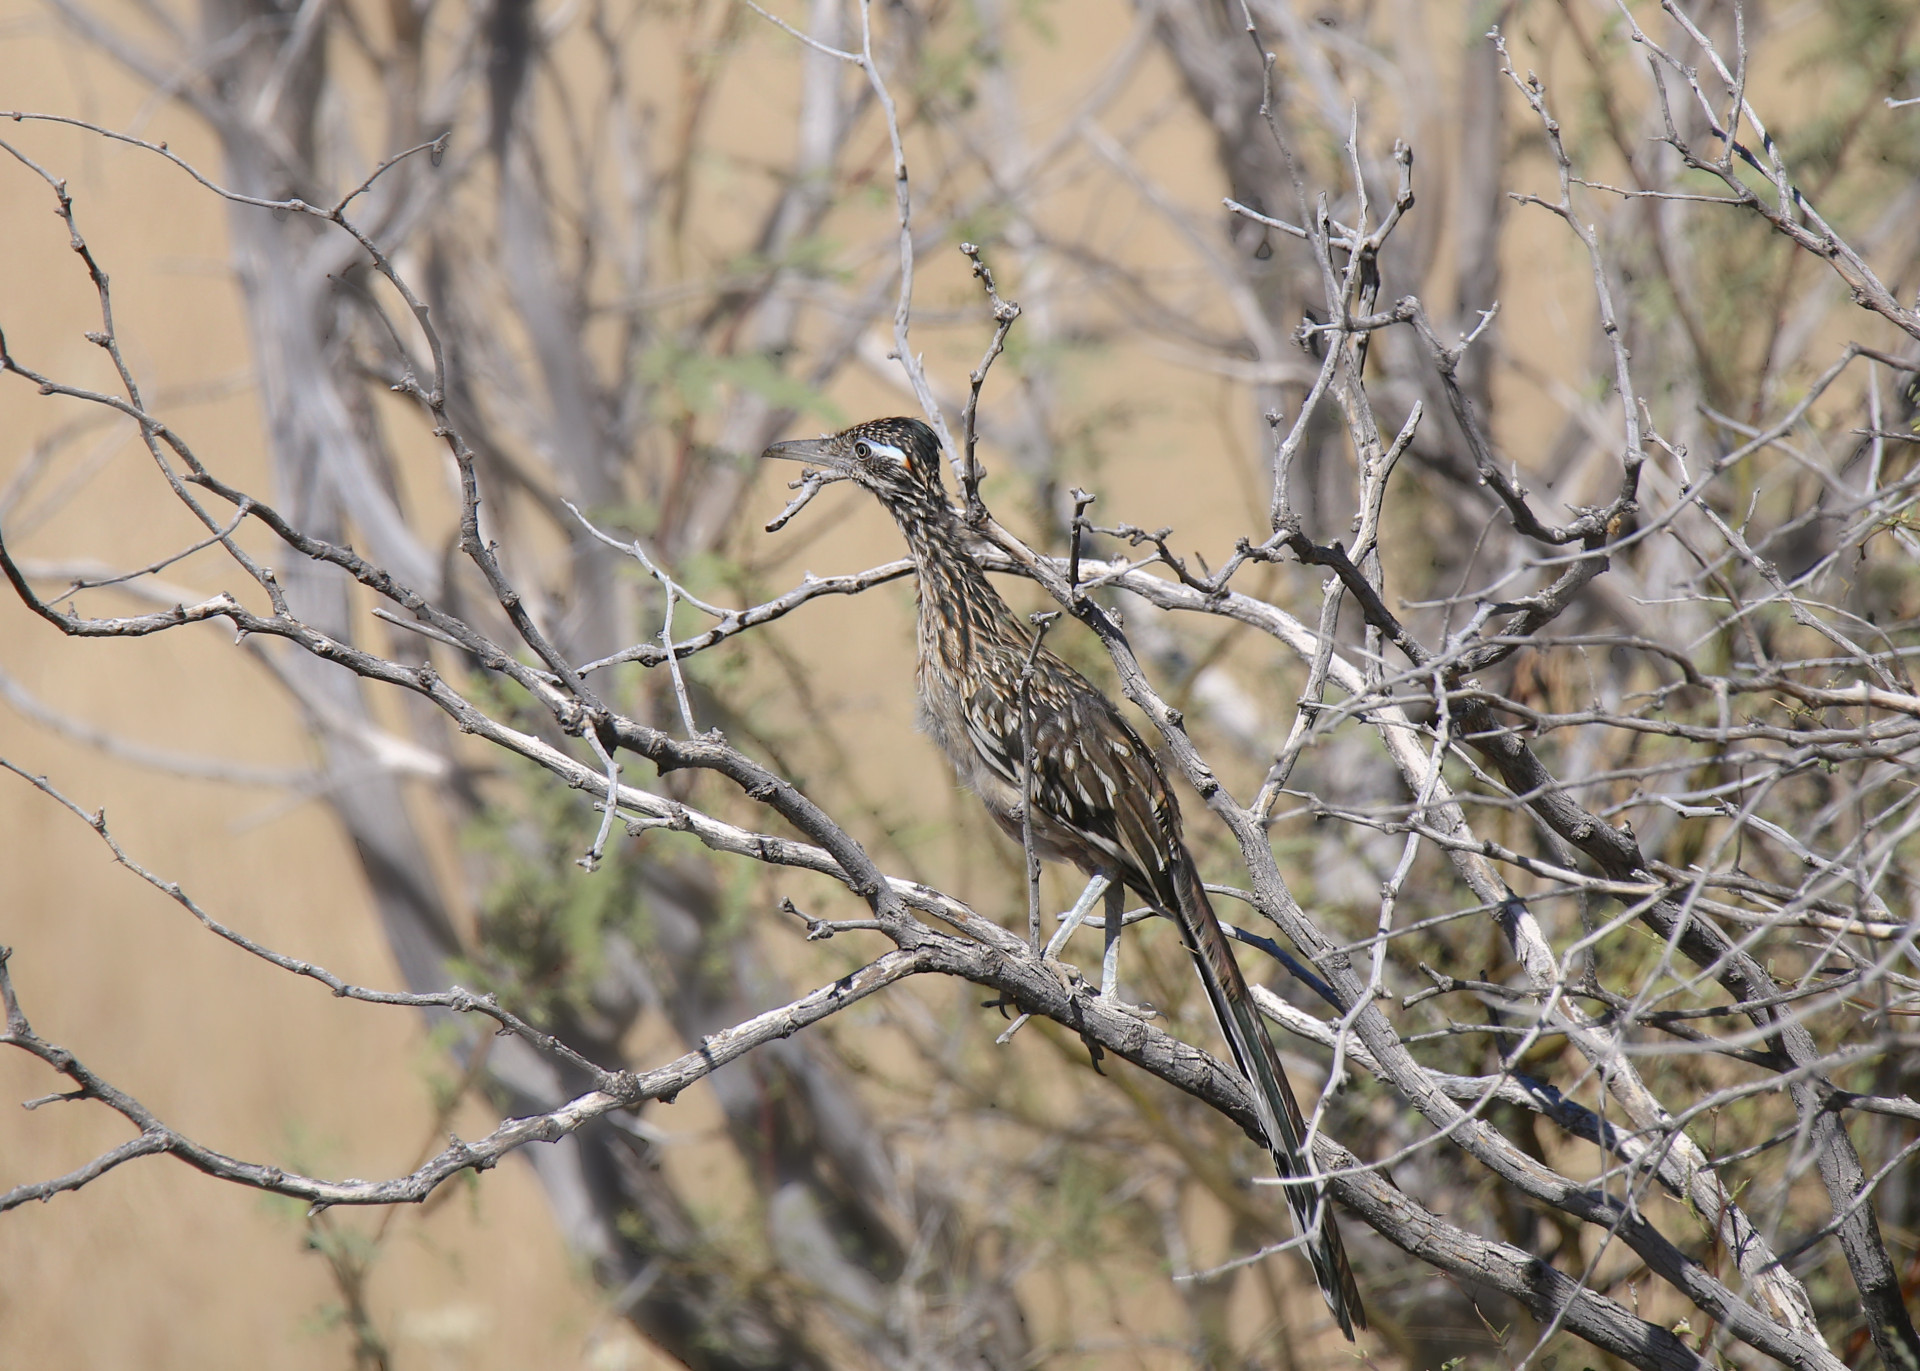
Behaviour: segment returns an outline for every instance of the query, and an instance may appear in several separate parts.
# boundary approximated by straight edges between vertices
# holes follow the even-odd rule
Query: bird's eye
[[[857,457],[864,460],[872,457],[872,447],[866,441],[857,441],[854,446],[854,452]]]

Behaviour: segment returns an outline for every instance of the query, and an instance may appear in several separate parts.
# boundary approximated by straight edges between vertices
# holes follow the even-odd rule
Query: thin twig
[[[1059,616],[1058,612],[1050,611],[1030,616],[1035,628],[1030,646],[1018,680],[1018,690],[1022,752],[1021,785],[1021,826],[1028,894],[1028,922],[1030,950],[1037,957],[1042,954],[1040,893],[1041,860],[1035,844],[1032,812],[1033,802],[1034,742],[1031,703],[1031,685],[1034,667],[1046,633]]]

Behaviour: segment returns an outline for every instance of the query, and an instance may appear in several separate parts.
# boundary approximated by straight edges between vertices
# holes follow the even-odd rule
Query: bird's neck
[[[1030,640],[1027,631],[990,582],[967,548],[964,526],[944,498],[932,497],[893,510],[915,564],[918,585],[920,650],[923,666],[937,665],[957,675],[983,654],[1025,653]]]

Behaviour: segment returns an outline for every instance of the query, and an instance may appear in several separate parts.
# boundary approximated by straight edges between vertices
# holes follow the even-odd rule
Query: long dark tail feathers
[[[1313,1172],[1305,1152],[1305,1122],[1287,1077],[1189,855],[1182,846],[1171,874],[1182,931],[1237,1065],[1248,1081],[1276,1170],[1283,1179],[1308,1176]],[[1284,1188],[1297,1233],[1311,1238],[1304,1244],[1320,1289],[1343,1333],[1352,1341],[1355,1328],[1366,1328],[1365,1311],[1324,1186],[1289,1185]]]
[[[1311,1175],[1305,1150],[1306,1126],[1287,1077],[1249,995],[1230,1002],[1234,1028],[1227,1033],[1254,1091],[1276,1170],[1283,1179]],[[1312,1236],[1304,1245],[1320,1289],[1343,1333],[1352,1341],[1355,1328],[1366,1328],[1364,1308],[1330,1202],[1323,1186],[1288,1185],[1284,1188],[1297,1233]],[[1242,1056],[1242,1042],[1250,1049]]]

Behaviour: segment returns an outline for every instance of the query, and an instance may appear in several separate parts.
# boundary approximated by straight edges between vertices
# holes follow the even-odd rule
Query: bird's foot
[[[1087,984],[1084,976],[1078,967],[1069,962],[1059,960],[1049,955],[1044,958],[1042,964],[1053,975],[1070,998],[1083,991]]]
[[[1137,1004],[1122,1000],[1113,987],[1103,987],[1098,998],[1109,1007],[1144,1021],[1150,1021],[1161,1016],[1160,1012],[1149,1003],[1143,1002]]]

